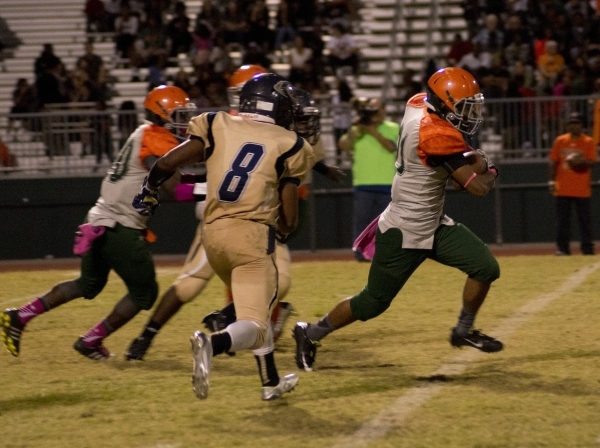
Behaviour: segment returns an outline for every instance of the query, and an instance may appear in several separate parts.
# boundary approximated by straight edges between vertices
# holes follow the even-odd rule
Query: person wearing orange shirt
[[[570,115],[568,126],[569,133],[558,136],[555,140],[549,156],[551,162],[549,187],[551,192],[555,197],[557,226],[557,234],[556,238],[557,250],[556,255],[570,255],[570,218],[572,206],[575,206],[578,219],[581,237],[580,245],[582,254],[587,255],[594,255],[594,246],[592,240],[591,199],[591,166],[597,162],[597,154],[593,140],[590,136],[583,134],[583,125],[581,115],[575,112]]]

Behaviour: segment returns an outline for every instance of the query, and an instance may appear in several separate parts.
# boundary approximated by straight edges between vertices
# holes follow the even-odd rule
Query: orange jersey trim
[[[160,157],[168,152],[173,148],[178,145],[178,141],[172,133],[166,129],[157,125],[150,125],[143,133],[139,155],[139,160],[142,166],[144,166],[144,160],[150,156]]]
[[[467,145],[462,134],[451,125],[450,123],[434,114],[430,114],[428,111],[424,111],[425,116],[422,118],[419,133],[418,157],[424,162],[430,156],[450,155],[460,153],[467,151]]]

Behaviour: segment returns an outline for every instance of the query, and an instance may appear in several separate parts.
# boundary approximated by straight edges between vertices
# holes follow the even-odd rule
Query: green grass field
[[[116,356],[107,362],[95,362],[82,357],[71,348],[76,338],[110,311],[124,289],[118,277],[112,277],[104,292],[93,301],[77,300],[32,321],[23,337],[19,359],[4,351],[0,355],[0,399],[1,447],[133,447],[137,448],[230,447],[458,447],[600,447],[600,297],[600,257],[515,256],[499,258],[502,271],[477,319],[476,326],[505,342],[505,350],[494,355],[453,348],[447,340],[458,313],[464,276],[459,272],[427,261],[414,275],[386,313],[371,322],[354,324],[324,339],[313,372],[299,372],[295,366],[291,327],[296,320],[316,320],[342,298],[360,291],[367,279],[368,265],[350,261],[293,263],[292,288],[287,298],[297,309],[279,342],[276,355],[280,374],[297,371],[301,380],[295,391],[274,402],[262,402],[256,364],[250,351],[233,357],[221,356],[214,359],[209,399],[198,401],[190,386],[191,361],[189,338],[205,314],[224,304],[222,283],[214,278],[204,294],[186,307],[161,331],[144,362],[127,362],[122,358],[128,344],[139,333],[149,314],[145,312],[105,341]],[[52,270],[0,273],[0,308],[18,306],[57,283],[75,276],[76,271]],[[178,274],[176,267],[158,269],[162,292]]]

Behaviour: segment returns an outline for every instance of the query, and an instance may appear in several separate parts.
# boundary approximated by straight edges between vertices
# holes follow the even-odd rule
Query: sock
[[[146,338],[152,340],[154,336],[158,333],[162,326],[162,324],[160,324],[151,320],[147,325],[141,335],[142,338]]]
[[[86,346],[91,347],[95,347],[101,345],[103,339],[107,337],[111,332],[104,320],[97,324],[86,333],[83,337],[83,342]]]
[[[27,324],[30,320],[39,315],[44,313],[47,310],[42,300],[37,298],[18,309],[18,317],[20,321],[23,325]]]
[[[462,336],[466,336],[469,332],[469,331],[473,326],[476,315],[476,312],[471,311],[467,310],[463,307],[459,316],[457,325],[454,330],[458,335]]]
[[[317,324],[309,324],[306,333],[308,338],[314,341],[317,341],[323,338],[335,330],[335,328],[332,324],[330,320],[328,315],[326,315],[317,322]]]
[[[275,364],[273,351],[267,354],[258,356],[254,355],[257,362],[258,367],[263,387],[273,387],[278,385],[280,380],[278,374]]]
[[[231,336],[228,332],[224,331],[222,332],[212,333],[210,336],[213,349],[213,356],[220,354],[227,351],[231,348],[232,342]]]

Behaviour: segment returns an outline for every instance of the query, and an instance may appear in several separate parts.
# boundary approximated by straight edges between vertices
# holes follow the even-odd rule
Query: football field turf
[[[150,314],[146,311],[106,340],[106,345],[116,356],[102,363],[85,359],[71,348],[77,337],[107,314],[125,291],[119,279],[113,275],[104,291],[94,301],[77,300],[33,320],[22,337],[21,355],[15,359],[4,348],[0,354],[0,397],[1,447],[129,447],[138,448],[229,447],[479,447],[600,447],[600,257],[500,256],[501,278],[494,283],[475,326],[505,343],[503,352],[488,355],[472,349],[453,349],[447,341],[459,311],[464,274],[429,261],[418,269],[384,315],[365,323],[358,322],[327,337],[318,351],[313,373],[296,369],[291,329],[295,320],[315,321],[340,300],[359,291],[365,285],[369,264],[350,261],[293,262],[292,287],[285,300],[293,304],[298,314],[291,317],[277,346],[276,359],[280,375],[295,371],[301,376],[297,389],[276,402],[262,402],[256,364],[251,352],[214,358],[209,399],[200,402],[191,390],[191,361],[189,338],[205,314],[224,305],[223,284],[215,277],[201,296],[181,310],[156,338],[144,362],[126,362],[123,356],[131,340],[138,335]],[[56,283],[78,275],[74,269],[0,272],[0,309],[19,306]],[[170,266],[157,268],[161,292],[172,283],[179,269]]]

